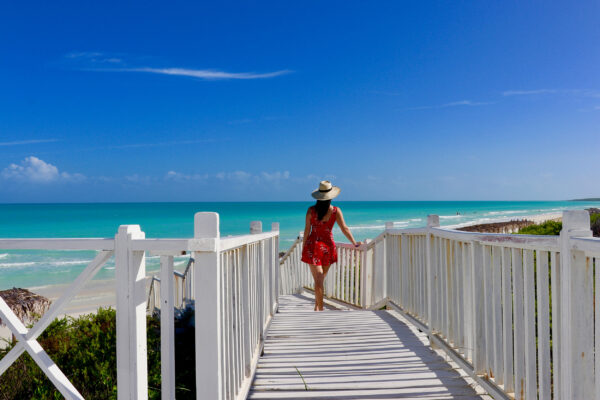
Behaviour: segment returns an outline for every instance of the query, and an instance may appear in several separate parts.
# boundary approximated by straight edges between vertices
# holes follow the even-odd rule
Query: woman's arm
[[[307,211],[305,221],[305,226],[303,240],[303,249],[305,245],[308,237],[310,233],[311,227],[311,211],[310,207]]]
[[[356,242],[350,230],[346,224],[341,210],[339,207],[337,210],[336,217],[336,221],[342,232],[350,241],[353,245],[358,246],[362,243]]]

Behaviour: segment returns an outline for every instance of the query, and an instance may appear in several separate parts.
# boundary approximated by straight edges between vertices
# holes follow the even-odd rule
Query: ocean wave
[[[384,229],[385,227],[385,225],[366,225],[362,226],[349,226],[350,229],[355,230],[365,230]]]
[[[79,265],[88,264],[93,260],[69,260],[67,261],[52,261],[47,263],[47,264],[55,266],[70,265]]]
[[[35,262],[20,262],[18,263],[0,263],[0,267],[6,268],[24,266],[29,266],[34,265],[37,263]]]
[[[10,255],[7,253],[2,253],[4,254],[0,254],[0,259],[6,258],[6,257]]]
[[[445,216],[443,215],[438,217],[441,219],[457,219],[465,217],[462,215],[455,215]]]

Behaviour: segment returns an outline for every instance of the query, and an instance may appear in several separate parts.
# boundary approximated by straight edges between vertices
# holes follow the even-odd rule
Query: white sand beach
[[[459,224],[454,225],[444,226],[444,228],[453,229],[474,225],[486,224],[491,223],[506,222],[514,220],[528,220],[533,222],[536,224],[540,224],[547,221],[560,221],[562,217],[562,212],[554,212],[552,213],[546,213],[527,215],[515,217],[506,217],[494,218],[484,221],[486,222],[477,221],[473,221],[465,223]]]

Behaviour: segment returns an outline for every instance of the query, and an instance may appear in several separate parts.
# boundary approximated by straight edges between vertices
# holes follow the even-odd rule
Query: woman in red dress
[[[327,181],[321,181],[318,189],[311,194],[318,201],[307,210],[303,242],[302,261],[310,265],[315,284],[315,311],[322,311],[324,290],[323,283],[331,264],[337,262],[337,251],[332,232],[333,225],[337,222],[342,232],[354,246],[359,246],[360,242],[355,241],[344,220],[342,212],[338,207],[331,206],[331,200],[339,194],[340,189]]]

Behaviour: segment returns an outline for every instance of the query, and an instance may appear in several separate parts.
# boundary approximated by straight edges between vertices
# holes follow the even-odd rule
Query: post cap
[[[569,210],[563,211],[562,220],[563,227],[562,229],[567,231],[582,230],[590,230],[590,217],[588,211],[584,210]]]
[[[250,225],[250,233],[253,234],[262,233],[262,222],[260,221],[252,221]]]
[[[427,216],[427,227],[438,227],[440,226],[439,217],[438,215],[432,214]]]
[[[220,231],[219,214],[214,212],[197,212],[194,217],[194,238],[216,238],[220,237]]]
[[[140,225],[120,225],[118,229],[118,234],[121,235],[127,235],[127,234],[131,235],[131,238],[136,239],[144,239],[145,237],[145,233],[141,231],[141,229]]]

